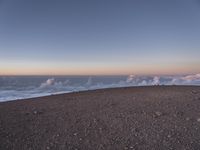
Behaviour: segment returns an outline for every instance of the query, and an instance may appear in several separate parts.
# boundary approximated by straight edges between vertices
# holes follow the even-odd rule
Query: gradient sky
[[[91,75],[104,74],[187,74],[200,72],[200,0],[53,0],[0,0],[0,75],[27,74],[62,74]]]

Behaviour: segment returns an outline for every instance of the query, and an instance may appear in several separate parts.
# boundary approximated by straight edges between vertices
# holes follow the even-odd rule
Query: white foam
[[[95,76],[94,78],[94,82],[92,77],[89,77],[87,81],[79,84],[74,84],[68,79],[60,81],[57,81],[56,78],[50,78],[43,82],[37,87],[37,86],[30,85],[24,88],[21,88],[15,89],[15,86],[11,87],[9,87],[9,90],[5,88],[4,90],[2,86],[1,85],[0,94],[0,102],[3,101],[13,100],[20,99],[36,97],[49,95],[53,94],[66,93],[77,91],[91,90],[96,89],[109,88],[120,87],[139,86],[160,85],[200,85],[200,74],[192,74],[194,75],[178,76],[142,76],[130,75],[126,77],[128,78],[120,79],[118,82],[104,83],[104,81],[95,82]]]

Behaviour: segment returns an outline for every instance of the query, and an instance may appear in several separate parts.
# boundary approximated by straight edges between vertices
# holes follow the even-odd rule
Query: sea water
[[[137,86],[160,85],[170,85],[174,84],[181,85],[200,85],[200,74],[194,74],[196,75],[174,76],[137,76],[133,75],[115,76],[0,76],[0,102],[28,98],[37,97],[55,94],[89,90],[106,88],[121,87]]]

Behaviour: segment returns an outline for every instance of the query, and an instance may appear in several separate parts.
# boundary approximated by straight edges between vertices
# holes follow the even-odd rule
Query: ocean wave
[[[139,86],[163,85],[200,85],[200,74],[190,74],[192,75],[178,76],[143,76],[131,75],[124,77],[120,77],[115,79],[115,77],[104,77],[104,78],[96,76],[82,77],[73,78],[65,77],[62,78],[58,77],[49,77],[51,78],[46,77],[36,78],[32,77],[28,78],[22,78],[14,77],[10,78],[0,77],[0,101],[4,101],[20,99],[36,97],[49,95],[53,94],[64,93],[97,89],[108,88],[120,87]]]

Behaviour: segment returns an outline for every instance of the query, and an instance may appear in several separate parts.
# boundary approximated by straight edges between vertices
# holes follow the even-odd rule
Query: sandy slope
[[[109,89],[75,93],[58,95],[33,99],[16,101],[10,102],[0,103],[0,150],[46,150],[50,149],[57,150],[64,150],[68,149],[79,150],[114,149],[112,150],[135,149],[150,149],[161,150],[163,149],[196,150],[200,149],[200,87],[168,86],[156,86],[152,87],[143,87],[127,88]]]

